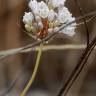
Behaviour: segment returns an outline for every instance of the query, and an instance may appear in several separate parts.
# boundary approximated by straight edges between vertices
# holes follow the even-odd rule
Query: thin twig
[[[75,81],[84,67],[88,59],[94,48],[96,44],[96,36],[85,50],[80,59],[80,60],[72,72],[66,83],[63,85],[57,96],[62,96],[63,92],[64,94],[64,96],[65,96]]]
[[[68,85],[65,92],[64,90],[64,96],[66,96],[70,88],[72,87],[73,83],[75,83],[75,81],[78,77],[85,66],[87,61],[93,50],[96,45],[96,40],[93,46],[92,44],[92,47],[88,50],[88,54],[87,52],[86,55],[83,60],[81,64],[77,69],[77,72],[73,75],[72,79],[69,84],[69,87]]]
[[[96,18],[96,16],[94,16],[85,21],[88,23],[92,21],[92,20]],[[81,22],[79,23],[76,24],[77,27],[84,24],[84,22]]]
[[[89,30],[87,25],[87,21],[86,18],[83,18],[84,24],[86,31],[87,43],[87,48],[89,44],[89,38],[90,40],[89,35]],[[80,12],[81,16],[84,16],[84,12],[82,7],[81,6],[80,2],[79,1],[81,0],[75,0],[78,8]]]
[[[53,33],[49,35],[45,38],[39,41],[37,41],[31,44],[27,45],[23,47],[19,50],[16,52],[13,53],[15,54],[10,54],[13,55],[20,53],[20,51],[30,48],[32,48],[41,43],[41,42],[45,42],[56,36],[60,31],[72,24],[75,23],[75,22],[87,17],[96,15],[96,11],[93,12],[89,13],[88,13],[83,16],[81,16],[75,20],[71,22],[67,23],[69,24],[63,25],[61,26],[60,29]],[[7,55],[8,56],[1,56],[0,59],[1,60],[9,56],[11,55]]]
[[[58,95],[59,96],[61,96],[64,92],[64,96],[65,96],[75,81],[76,79],[79,75],[87,61],[87,60],[90,55],[92,51],[95,46],[93,42],[89,45],[89,32],[86,20],[86,18],[83,18],[85,27],[86,29],[87,42],[87,46],[84,52],[84,55],[83,53],[79,62],[75,68],[72,72],[72,73],[65,84],[61,89]],[[80,12],[83,17],[84,15],[83,10],[79,1],[80,0],[75,0],[77,4],[77,8],[78,7]],[[93,40],[94,42],[94,39]],[[95,41],[95,43],[96,43],[96,42]],[[92,44],[93,44],[94,45],[92,45]],[[91,48],[92,47],[92,50]],[[90,52],[90,50],[91,50],[91,51]]]
[[[49,45],[43,46],[42,51],[47,52],[45,51],[57,50],[55,51],[66,50],[81,50],[86,48],[86,45],[84,44],[66,44],[64,45]],[[14,51],[20,50],[18,49],[19,48],[5,51],[1,51],[0,55],[2,56],[9,55],[13,53],[14,53]],[[41,47],[37,46],[33,48],[29,48],[21,51],[20,53],[27,53],[33,51],[38,51],[40,48]],[[93,49],[96,50],[96,47]]]

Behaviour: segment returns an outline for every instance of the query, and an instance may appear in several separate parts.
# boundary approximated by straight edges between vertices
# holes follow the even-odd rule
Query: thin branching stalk
[[[72,86],[75,81],[84,67],[89,57],[93,50],[96,45],[96,36],[85,50],[80,59],[80,60],[72,72],[66,83],[62,86],[60,91],[59,92],[57,96],[62,96],[63,93],[64,95],[65,96],[69,90]]]
[[[86,55],[83,61],[82,60],[82,64],[78,69],[78,70],[75,74],[73,78],[72,83],[71,81],[68,87],[68,89],[66,89],[65,93],[64,91],[64,96],[66,96],[69,90],[73,84],[74,82],[75,84],[75,81],[78,77],[83,69],[87,61],[93,50],[96,45],[96,41],[95,43],[92,47],[91,49],[90,47],[90,49]]]
[[[77,19],[73,21],[68,23],[69,24],[63,25],[61,26],[60,29],[53,33],[49,35],[45,38],[39,41],[37,41],[31,44],[25,46],[21,48],[17,51],[12,54],[11,55],[14,55],[20,53],[21,51],[26,49],[35,47],[35,46],[40,44],[41,42],[45,42],[50,40],[50,39],[55,37],[60,31],[72,24],[76,22],[77,21],[81,20],[81,19],[85,18],[96,15],[96,11],[88,13],[83,16],[78,17]],[[4,59],[9,56],[11,56],[9,55],[5,56],[1,56],[0,59],[0,60]]]
[[[10,50],[2,51],[0,52],[0,57],[3,57],[7,55],[11,55],[14,54],[15,55],[14,53],[19,51],[20,50],[22,49],[22,47],[21,48],[9,49]],[[61,47],[63,46],[64,47],[64,49],[78,49],[79,48],[79,49],[82,49],[86,47],[83,47],[84,45],[61,45]],[[32,51],[38,51],[38,47],[35,47],[35,48],[29,48],[21,51],[21,52],[18,53],[23,53],[23,52],[30,52],[26,50],[30,50],[30,51],[32,50]],[[48,46],[43,47],[44,50],[46,51],[46,47],[48,47],[49,50],[51,50],[51,47],[52,47],[53,50],[55,50],[58,47],[58,45],[57,46],[55,45],[55,46],[54,45],[51,45],[51,46],[50,45]],[[90,22],[96,18],[96,16],[93,16],[89,18],[86,22],[88,23]],[[81,22],[75,25],[77,26],[77,29],[79,26],[84,24],[84,22]],[[28,33],[27,35],[30,35],[31,38],[37,39]],[[63,50],[63,48],[58,49],[60,50],[60,49]],[[21,28],[22,31],[25,31]],[[66,48],[66,46],[69,46]],[[57,47],[55,48],[55,46]],[[54,49],[53,46],[54,46]],[[71,47],[71,46],[73,46]],[[19,25],[18,25],[19,26]],[[25,32],[26,33],[26,32]]]
[[[93,49],[95,47],[95,44],[92,45],[92,46],[91,46],[91,44],[89,45],[89,43],[90,42],[89,39],[91,39],[89,38],[89,30],[87,25],[86,18],[83,18],[84,24],[85,25],[85,29],[86,29],[86,37],[87,37],[87,47],[83,55],[81,56],[81,58],[79,62],[73,71],[72,71],[72,73],[65,84],[61,89],[59,93],[58,96],[61,96],[64,93],[64,96],[65,96],[71,87],[72,86],[76,79],[79,75],[87,61],[87,60],[90,55]],[[83,8],[82,8],[80,3],[79,0],[75,0],[78,8],[79,9],[81,16],[84,16]],[[93,40],[94,41],[94,39]],[[93,47],[91,48],[91,47]],[[93,43],[93,42],[92,42]],[[89,50],[88,50],[89,49]]]
[[[27,93],[30,87],[33,83],[37,73],[40,62],[41,57],[42,53],[42,47],[43,47],[41,43],[40,45],[40,50],[39,48],[37,58],[36,62],[35,67],[33,71],[32,75],[28,83],[24,89],[20,96],[26,96]]]
[[[89,31],[86,18],[83,18],[85,28],[86,32],[86,35],[87,39],[86,37],[87,41],[87,47],[88,47],[90,40],[89,42],[90,36],[89,35]],[[81,16],[84,16],[84,12],[82,6],[81,8],[80,0],[75,0],[77,6],[80,12]]]

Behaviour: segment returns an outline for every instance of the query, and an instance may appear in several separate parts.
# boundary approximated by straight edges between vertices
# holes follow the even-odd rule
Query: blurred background
[[[39,69],[37,75],[33,84],[29,91],[29,96],[56,96],[56,95],[60,89],[60,88],[66,81],[68,77],[76,65],[84,49],[80,48],[82,49],[76,49],[56,50],[51,50],[43,52],[43,54],[40,63]],[[22,31],[20,29],[18,25],[19,24],[20,26],[24,12],[28,10],[28,6],[27,5],[28,1],[26,0],[0,0],[0,51],[16,48],[18,48],[31,43],[35,41],[34,40],[28,36]],[[28,53],[18,54],[19,55],[12,56],[5,59],[0,62],[0,92],[1,92],[7,89],[10,85],[20,70],[21,70],[25,63],[28,63],[28,65],[20,77],[13,89],[6,96],[18,96],[18,95],[22,90],[25,86],[25,85],[28,81],[33,71],[34,66],[36,59],[37,52],[30,52]],[[96,68],[96,51],[94,50],[89,59],[86,66],[68,93],[68,96],[96,96]],[[86,32],[84,25],[80,25],[77,29],[74,37],[68,38],[65,36],[59,36],[55,38],[48,44],[51,45],[59,45],[72,44],[77,45],[82,44],[86,44],[86,35],[85,30]],[[85,14],[94,11],[96,11],[96,0],[79,0],[82,6],[83,10]],[[70,11],[76,18],[80,16],[80,13],[76,4],[75,0],[66,0],[66,5],[69,9]],[[94,20],[88,23],[88,26],[90,34],[90,41],[95,35],[96,37],[96,21],[94,18]],[[30,54],[31,58],[29,59],[29,54]]]

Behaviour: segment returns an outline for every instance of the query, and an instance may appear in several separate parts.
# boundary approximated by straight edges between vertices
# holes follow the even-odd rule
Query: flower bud
[[[23,17],[23,21],[25,24],[32,25],[32,22],[34,18],[31,12],[29,12],[27,13],[26,11]]]
[[[48,16],[48,20],[51,22],[55,20],[57,15],[56,11],[55,13],[54,10],[50,10]]]
[[[54,8],[58,7],[62,5],[64,6],[64,4],[66,0],[49,0],[50,3],[53,7]]]
[[[39,9],[37,10],[39,10],[39,14],[41,18],[47,18],[49,12],[49,8],[48,8],[47,4],[42,1],[39,3],[38,4]]]
[[[34,14],[38,14],[38,8],[39,10],[38,6],[38,2],[35,0],[30,0],[29,5],[28,3],[29,8],[33,11],[31,12],[34,12]]]
[[[32,30],[30,25],[26,24],[25,25],[25,29],[29,32]]]
[[[41,20],[40,16],[36,15],[35,18],[37,22],[40,22]]]

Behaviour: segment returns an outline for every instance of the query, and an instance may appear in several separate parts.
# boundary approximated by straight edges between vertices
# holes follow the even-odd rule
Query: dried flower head
[[[25,29],[29,32],[31,32],[32,35],[35,35],[35,37],[41,39],[45,37],[49,34],[56,31],[58,29],[59,29],[62,24],[67,24],[73,20],[75,20],[75,19],[69,11],[65,6],[65,1],[67,0],[48,0],[47,5],[46,2],[43,1],[37,2],[37,0],[30,0],[29,5],[28,3],[30,10],[31,8],[31,12],[25,13],[23,17],[23,21],[25,25]],[[67,27],[60,31],[61,32],[69,36],[73,36],[75,33],[76,24],[71,24],[71,25]],[[34,33],[36,34],[33,34]]]

